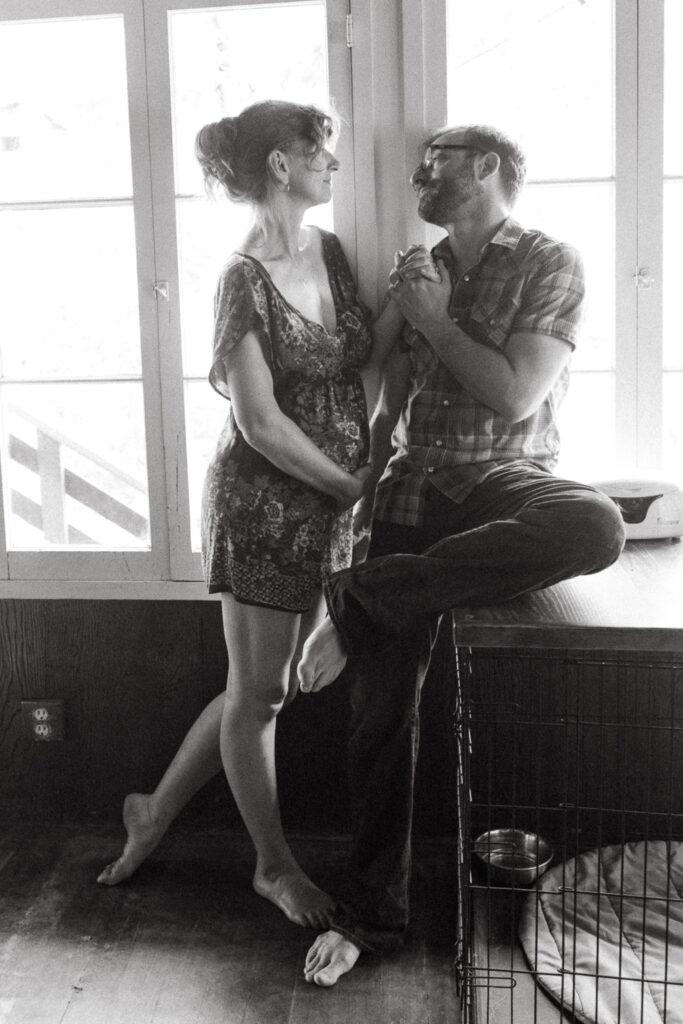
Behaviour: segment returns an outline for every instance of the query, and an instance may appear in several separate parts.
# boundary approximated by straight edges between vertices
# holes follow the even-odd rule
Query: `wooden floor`
[[[295,927],[249,887],[254,857],[243,833],[195,833],[173,832],[132,879],[117,888],[98,887],[95,876],[120,845],[119,830],[94,826],[83,829],[12,824],[4,827],[0,844],[0,1024],[338,1024],[456,1024],[460,1020],[453,968],[455,929],[455,851],[452,843],[419,843],[415,849],[412,934],[403,952],[382,959],[363,954],[354,970],[329,991],[304,982],[301,965],[315,933]],[[341,840],[301,838],[292,842],[296,855],[315,880],[331,891],[344,863],[345,844]]]
[[[518,937],[519,913],[528,891],[492,887],[472,890],[473,928],[473,995],[472,1018],[473,1024],[559,1024],[569,1024],[576,1019],[552,999],[547,996],[530,971]]]

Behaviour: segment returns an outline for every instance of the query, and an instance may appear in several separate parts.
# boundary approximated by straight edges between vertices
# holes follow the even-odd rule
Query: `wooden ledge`
[[[644,651],[683,654],[683,543],[669,540],[629,541],[618,561],[608,569],[594,575],[575,578],[501,605],[478,609],[456,609],[453,613],[455,642],[460,646],[521,647]]]

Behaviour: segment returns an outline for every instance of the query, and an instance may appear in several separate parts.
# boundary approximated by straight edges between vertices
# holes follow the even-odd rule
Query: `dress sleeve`
[[[258,270],[245,259],[237,258],[226,266],[219,279],[214,302],[214,334],[212,364],[209,373],[209,381],[216,391],[226,398],[230,398],[227,382],[226,357],[248,332],[253,332],[258,339],[269,367],[273,370],[272,329],[268,297],[264,281]]]
[[[363,322],[365,327],[370,328],[373,319],[372,313],[359,296],[356,282],[338,237],[332,233],[321,230],[321,234],[326,252],[326,262],[330,276],[333,280],[342,304],[346,309],[353,309],[356,314]]]

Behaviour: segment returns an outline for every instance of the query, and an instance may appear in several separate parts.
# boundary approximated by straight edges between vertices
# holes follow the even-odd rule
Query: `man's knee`
[[[572,517],[573,528],[571,541],[575,546],[577,556],[583,556],[586,561],[586,572],[598,572],[614,563],[623,549],[625,541],[625,529],[621,512],[611,498],[597,491],[586,491],[585,495],[580,499],[582,508],[578,516],[575,511]]]

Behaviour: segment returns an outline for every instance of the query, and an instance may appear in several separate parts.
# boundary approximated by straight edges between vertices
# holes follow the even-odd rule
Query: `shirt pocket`
[[[491,299],[478,301],[471,307],[469,321],[470,333],[474,340],[498,349],[502,349],[510,336],[515,318],[519,310],[519,304],[510,299],[502,298],[498,301]]]

